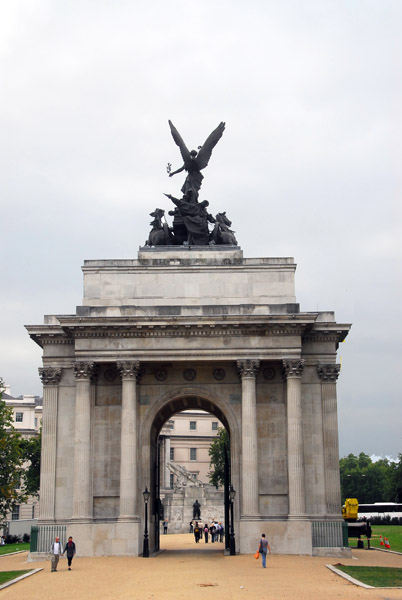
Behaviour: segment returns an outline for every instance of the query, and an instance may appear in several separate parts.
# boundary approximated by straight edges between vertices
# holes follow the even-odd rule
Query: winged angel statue
[[[171,121],[169,119],[169,124],[173,139],[179,147],[184,162],[183,166],[175,171],[169,173],[170,177],[185,170],[187,172],[187,176],[181,190],[186,197],[193,202],[197,202],[199,192],[203,178],[201,171],[208,165],[213,149],[222,136],[225,129],[225,123],[221,122],[218,126],[208,137],[202,146],[198,148],[198,153],[194,150],[189,151],[180,134]]]

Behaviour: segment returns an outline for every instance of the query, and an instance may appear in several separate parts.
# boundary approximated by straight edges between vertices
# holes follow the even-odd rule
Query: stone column
[[[55,495],[56,473],[57,437],[58,390],[58,386],[61,376],[61,369],[53,367],[46,367],[44,368],[39,368],[39,373],[43,386],[43,408],[42,431],[41,467],[40,478],[40,520],[48,522],[55,520]]]
[[[256,376],[258,372],[260,364],[260,360],[249,359],[237,360],[237,366],[242,382],[242,461],[241,465],[242,485],[242,516],[259,516],[258,461],[257,427],[256,406]]]
[[[171,441],[170,436],[165,436],[164,441],[165,439],[165,488],[168,489],[170,488],[170,471],[167,466],[167,463],[170,462],[170,453]]]
[[[336,383],[340,370],[340,364],[328,363],[330,364],[317,364],[317,371],[322,383],[322,402],[323,424],[324,463],[325,477],[325,488],[326,508],[327,514],[339,517],[339,508],[341,505],[339,461],[338,429],[337,408]]]
[[[91,381],[95,374],[95,369],[94,362],[78,362],[73,364],[76,381],[75,428],[74,449],[74,468],[73,491],[73,513],[72,520],[77,521],[90,521],[93,517],[93,496],[92,479],[91,456],[91,412],[92,400]]]
[[[140,369],[140,365],[139,361],[127,361],[116,363],[122,378],[122,402],[121,425],[121,452],[120,475],[120,505],[119,520],[124,521],[132,521],[136,515],[137,497],[137,404],[136,387],[137,377]]]
[[[305,487],[304,464],[303,439],[302,407],[301,390],[301,378],[304,366],[304,360],[298,359],[283,359],[283,371],[286,378],[287,386],[287,433],[288,455],[288,488],[289,510],[289,519],[298,519],[305,518]]]

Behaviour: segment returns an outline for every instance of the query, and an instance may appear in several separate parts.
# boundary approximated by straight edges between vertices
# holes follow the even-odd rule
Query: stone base
[[[313,548],[313,556],[325,557],[344,558],[352,558],[351,548],[345,547],[338,548],[326,547],[320,547],[316,548]]]
[[[34,562],[43,561],[47,560],[49,556],[48,553],[44,552],[30,552],[28,555],[27,562]]]
[[[239,534],[236,543],[236,548],[242,554],[251,554],[257,551],[260,538],[262,533],[265,533],[270,545],[271,549],[274,554],[290,554],[317,556],[336,557],[350,557],[351,553],[350,548],[339,547],[312,547],[312,527],[311,522],[304,520],[269,521],[250,519],[251,520],[243,519],[235,525]]]
[[[140,523],[136,522],[111,522],[107,523],[78,523],[67,525],[67,537],[71,535],[77,546],[77,553],[81,556],[137,556],[142,553],[142,532],[140,536]]]
[[[269,542],[272,552],[276,554],[285,554],[312,555],[312,544],[311,523],[307,521],[259,521],[242,519],[239,524],[240,538],[240,554],[251,554],[256,552],[261,538],[261,534],[264,533]]]

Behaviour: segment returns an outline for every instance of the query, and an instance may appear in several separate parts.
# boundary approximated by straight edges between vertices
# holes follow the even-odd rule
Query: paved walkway
[[[1,600],[38,600],[67,597],[73,600],[179,600],[236,600],[240,599],[261,600],[357,600],[362,598],[370,600],[402,599],[402,590],[368,590],[357,587],[331,572],[325,565],[341,562],[345,564],[402,567],[402,556],[375,551],[353,550],[353,559],[341,559],[295,556],[268,556],[267,569],[262,569],[261,562],[254,559],[252,555],[223,556],[222,544],[200,543],[196,545],[191,534],[161,536],[162,553],[150,559],[122,557],[82,558],[78,556],[73,560],[73,570],[68,572],[66,559],[60,560],[58,573],[50,573],[50,562],[26,563],[27,553],[0,558],[0,570],[22,569],[44,567],[43,571],[0,592]]]

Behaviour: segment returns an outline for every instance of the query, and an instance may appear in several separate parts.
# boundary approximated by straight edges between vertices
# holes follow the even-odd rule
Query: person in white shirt
[[[60,542],[59,537],[56,537],[54,542],[52,543],[51,550],[51,572],[56,572],[59,560],[60,557],[63,552],[62,546]]]

